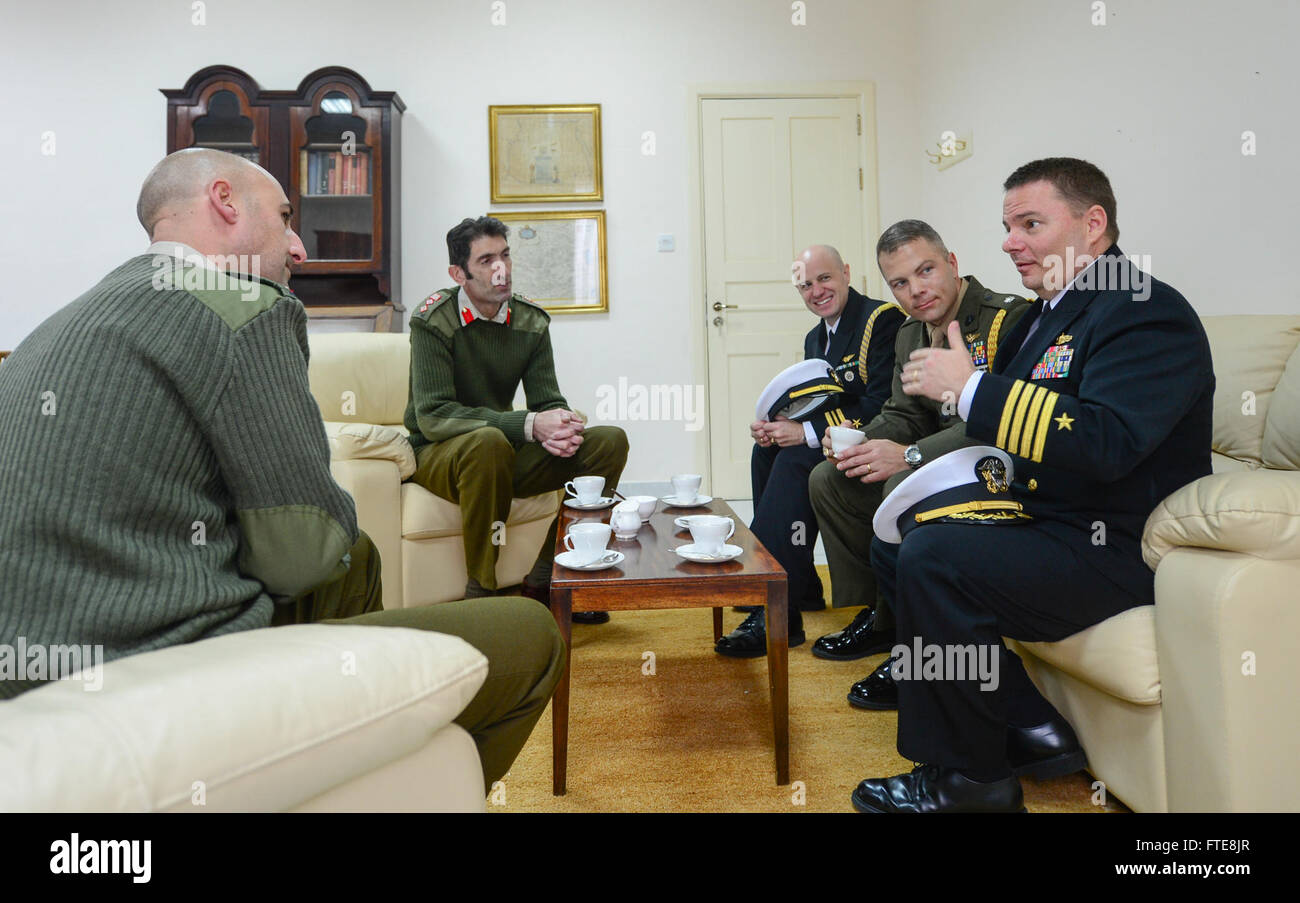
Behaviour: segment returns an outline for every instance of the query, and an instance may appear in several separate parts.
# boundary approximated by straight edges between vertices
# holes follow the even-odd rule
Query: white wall
[[[974,129],[975,156],[941,172],[926,163],[915,214],[932,221],[958,256],[962,268],[998,290],[1019,291],[1019,277],[1001,250],[1001,182],[1021,163],[1043,156],[1077,156],[1093,161],[1109,175],[1117,195],[1121,247],[1130,255],[1150,255],[1152,274],[1180,290],[1202,315],[1300,312],[1300,292],[1292,265],[1300,235],[1300,195],[1295,150],[1300,144],[1296,68],[1291,43],[1300,27],[1300,5],[1293,0],[1248,0],[1231,4],[1208,0],[1111,0],[1104,26],[1093,26],[1090,0],[1009,0],[976,4],[954,0],[928,0],[918,6],[919,92],[924,99],[917,124],[931,148],[945,129]],[[1243,157],[1241,133],[1256,131],[1258,154]]]
[[[1181,289],[1204,314],[1300,310],[1287,259],[1295,245],[1300,199],[1288,165],[1297,140],[1293,72],[1285,44],[1300,22],[1293,2],[1110,2],[1107,26],[1091,27],[1087,0],[964,2],[957,0],[807,0],[807,26],[792,26],[786,0],[609,3],[592,0],[506,0],[507,26],[493,27],[490,2],[207,0],[207,25],[192,26],[189,3],[71,1],[6,9],[0,79],[12,91],[0,140],[0,170],[8,176],[0,202],[0,261],[7,276],[0,298],[0,348],[13,348],[35,325],[145,244],[133,208],[141,178],[165,151],[165,102],[157,89],[180,87],[198,68],[223,62],[246,70],[265,88],[290,88],[315,67],[338,64],[356,69],[378,90],[397,90],[406,102],[403,153],[403,301],[409,307],[447,282],[444,235],[454,221],[489,209],[486,107],[493,103],[602,103],[611,312],[555,318],[560,382],[574,405],[593,412],[600,383],[706,383],[678,334],[704,336],[704,313],[692,281],[687,86],[695,83],[852,80],[876,82],[880,222],[918,215],[935,223],[969,270],[999,289],[1015,290],[1015,274],[1000,251],[1000,182],[1017,164],[1048,153],[1084,156],[1103,166],[1115,183],[1125,250],[1151,255],[1155,274]],[[680,424],[632,423],[628,480],[652,480],[702,464],[704,433],[685,433]],[[922,153],[944,128],[974,128],[975,156],[940,174]],[[1241,157],[1239,135],[1248,128],[1259,133],[1259,155]],[[677,235],[676,253],[656,253],[653,240],[662,231]],[[657,134],[657,155],[641,155],[640,134]],[[41,134],[56,131],[57,154],[41,155]]]

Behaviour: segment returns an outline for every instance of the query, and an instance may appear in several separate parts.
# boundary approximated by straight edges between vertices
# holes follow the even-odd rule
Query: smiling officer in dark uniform
[[[827,361],[843,391],[838,402],[803,423],[781,418],[755,421],[750,428],[755,444],[751,460],[754,513],[751,529],[787,572],[790,621],[789,646],[799,646],[805,640],[800,609],[823,608],[821,584],[813,565],[813,548],[817,535],[817,523],[808,496],[808,474],[823,458],[820,442],[828,426],[840,424],[859,426],[874,418],[889,395],[893,376],[895,337],[904,317],[896,305],[863,296],[849,285],[850,271],[835,248],[818,244],[807,249],[794,264],[795,284],[808,309],[821,320],[805,337],[803,356]],[[760,608],[714,646],[717,652],[734,658],[766,655],[765,613]]]

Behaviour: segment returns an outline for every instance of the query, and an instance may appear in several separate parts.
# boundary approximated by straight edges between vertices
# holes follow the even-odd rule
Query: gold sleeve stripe
[[[1025,413],[1030,401],[1036,390],[1042,387],[1028,387],[1020,393],[1011,424],[1006,450],[1013,454],[1020,454],[1019,442]]]
[[[1041,463],[1046,439],[1054,407],[1059,397],[1059,393],[1053,392],[1048,392],[1048,396],[1039,417],[1037,431],[1032,450],[1032,462]]]
[[[865,387],[868,378],[868,353],[874,322],[879,315],[888,309],[903,310],[898,305],[891,302],[885,302],[878,306],[869,316],[864,327],[863,335],[859,351],[859,375]]]
[[[1051,393],[1042,386],[1037,386],[1031,399],[1025,420],[1023,433],[1020,440],[1021,456],[1028,457],[1032,448],[1036,429],[1039,425],[1039,413],[1046,396]]]
[[[1007,438],[1013,409],[1019,395],[1026,384],[1020,380],[1015,380],[1005,400],[995,444],[999,448],[1007,449]]]
[[[998,311],[990,328],[986,345],[987,351],[987,366],[991,372],[998,345],[998,340],[1001,326],[1006,314],[1006,309]]]

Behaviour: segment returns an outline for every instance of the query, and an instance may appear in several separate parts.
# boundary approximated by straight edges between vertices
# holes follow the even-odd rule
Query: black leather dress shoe
[[[896,634],[894,630],[878,631],[874,629],[875,611],[863,607],[845,629],[819,638],[812,647],[812,654],[818,658],[837,661],[849,661],[888,651],[896,644]]]
[[[718,640],[715,646],[715,652],[725,656],[743,658],[763,656],[767,654],[767,640],[765,626],[765,609],[750,614],[734,631]],[[806,637],[801,625],[791,628],[789,637],[788,646],[792,648],[804,644]]]
[[[1061,777],[1084,769],[1087,765],[1087,759],[1074,731],[1064,718],[1058,716],[1042,724],[1027,728],[1007,727],[1007,756],[1014,774],[1039,780]]]
[[[572,623],[585,624],[603,624],[610,621],[610,616],[608,612],[604,611],[586,611],[582,612],[572,612],[571,617]]]
[[[956,770],[935,765],[920,765],[909,773],[886,778],[863,780],[851,796],[852,803],[859,812],[870,813],[980,812],[1020,813],[1025,811],[1021,785],[1015,776],[988,783],[976,782],[965,777]]]
[[[890,670],[893,663],[893,656],[883,662],[867,677],[853,685],[848,694],[848,702],[855,707],[872,710],[892,710],[898,708],[898,696],[897,687]]]

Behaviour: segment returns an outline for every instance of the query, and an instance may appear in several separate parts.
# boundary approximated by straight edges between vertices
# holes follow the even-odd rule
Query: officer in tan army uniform
[[[882,604],[870,566],[871,521],[884,496],[916,468],[959,447],[978,444],[966,438],[964,422],[957,416],[957,398],[942,403],[903,392],[900,372],[914,350],[930,346],[947,348],[947,326],[956,319],[977,368],[986,370],[996,356],[998,343],[1029,307],[1023,297],[986,290],[973,276],[960,277],[956,259],[932,227],[918,220],[902,220],[884,231],[877,244],[877,261],[888,285],[909,318],[897,333],[892,395],[872,421],[863,428],[867,441],[815,467],[809,479],[810,497],[822,531],[831,574],[833,605],[838,606],[866,605],[845,630],[820,638],[813,646],[813,655],[829,660],[855,660],[890,649],[895,639],[892,613]],[[854,686],[851,703],[868,708],[893,708],[892,700],[873,694],[871,677]]]

